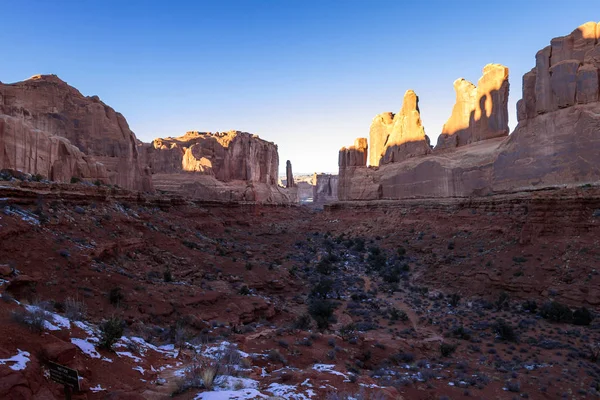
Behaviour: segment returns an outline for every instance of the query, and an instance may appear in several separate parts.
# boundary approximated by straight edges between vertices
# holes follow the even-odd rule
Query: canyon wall
[[[154,185],[159,190],[173,192],[199,199],[221,201],[252,201],[276,203],[297,202],[297,192],[292,188],[286,189],[277,187],[279,161],[277,145],[249,133],[236,131],[217,133],[196,132],[187,132],[184,136],[155,139],[151,144],[140,144],[141,159],[150,168]]]
[[[313,177],[314,186],[313,187],[313,195],[312,195],[314,203],[327,203],[339,200],[338,199],[338,176],[330,174],[319,174],[315,173]]]
[[[12,84],[0,84],[0,168],[10,168],[33,174],[40,174],[52,180],[67,181],[74,177],[114,184],[131,190],[152,191],[152,184],[148,173],[139,161],[135,134],[130,129],[124,117],[105,104],[96,96],[87,97],[54,75],[37,75],[25,81]]]
[[[362,200],[443,197],[466,197],[547,187],[557,185],[578,185],[600,181],[600,99],[599,95],[600,43],[600,25],[593,21],[581,26],[569,35],[551,40],[551,45],[538,52],[535,58],[536,67],[523,76],[523,95],[517,106],[519,124],[508,137],[508,69],[498,64],[489,64],[484,68],[482,77],[476,86],[462,79],[455,81],[456,103],[434,150],[428,154],[418,155],[411,154],[369,167],[358,161],[360,152],[356,145],[351,148],[340,150],[339,165],[339,200]],[[396,117],[389,113],[375,117],[370,134],[379,138]],[[382,140],[374,139],[376,149],[369,154],[371,163],[381,154]],[[361,149],[367,149],[369,144],[361,142]]]

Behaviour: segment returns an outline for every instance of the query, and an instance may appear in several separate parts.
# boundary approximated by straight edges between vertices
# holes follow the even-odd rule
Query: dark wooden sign
[[[78,372],[75,370],[49,361],[50,378],[54,381],[60,384],[64,385],[65,391],[65,395],[66,399],[71,399],[71,390],[80,391],[79,383],[79,379]]]

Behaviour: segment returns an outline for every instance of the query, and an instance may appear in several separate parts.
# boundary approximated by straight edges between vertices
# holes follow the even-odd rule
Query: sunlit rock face
[[[297,202],[297,192],[277,187],[279,160],[277,145],[261,139],[256,135],[238,131],[214,133],[190,131],[183,136],[156,139],[150,144],[141,145],[142,160],[151,168],[153,182],[156,188],[165,191],[174,192],[202,200],[229,201],[252,201],[274,203]]]
[[[599,98],[600,47],[598,43],[600,34],[599,25],[593,21],[581,26],[570,34],[566,36],[552,39],[550,45],[539,51],[536,55],[536,66],[523,79],[523,96],[518,105],[518,121],[534,118],[537,115],[551,112],[578,104],[587,104],[597,102]]]
[[[523,76],[523,96],[517,105],[519,123],[515,130],[499,149],[499,153],[493,164],[494,190],[514,190],[524,186],[528,187],[595,182],[600,181],[600,168],[598,161],[600,150],[600,99],[599,94],[600,40],[600,24],[590,21],[568,35],[550,40],[552,44],[536,54],[536,67]]]
[[[105,104],[96,96],[87,97],[54,75],[37,75],[25,81],[12,84],[0,84],[0,117],[2,121],[0,128],[0,168],[11,168],[34,174],[40,174],[57,181],[68,181],[73,177],[102,181],[133,190],[152,190],[151,180],[138,159],[137,140],[124,117]]]
[[[245,132],[233,131],[218,133],[197,132],[191,131],[180,137],[158,138],[149,145],[144,146],[144,158],[154,174],[189,172],[212,176],[223,182],[238,180],[267,183],[271,185],[276,185],[279,162],[277,146],[273,143],[261,139],[257,136]]]
[[[444,125],[435,150],[458,147],[479,141],[508,135],[509,131],[508,124],[508,97],[509,91],[508,68],[499,64],[488,64],[483,69],[483,75],[479,80],[477,86],[464,79],[458,79],[453,83],[456,94],[456,102],[453,108],[451,116]]]
[[[339,152],[339,157],[338,164],[340,168],[366,166],[368,154],[368,145],[367,138],[357,138],[352,146],[347,147],[343,147]]]
[[[551,40],[551,45],[536,53],[534,68],[523,76],[523,95],[517,106],[518,124],[512,134],[507,137],[508,70],[497,63],[485,66],[483,75],[476,86],[462,79],[455,81],[456,103],[433,153],[407,158],[399,162],[381,163],[376,169],[340,163],[339,200],[361,200],[484,196],[491,194],[535,189],[558,185],[578,185],[600,181],[600,166],[597,161],[600,151],[600,43],[600,25],[594,22],[583,25],[567,36]],[[395,116],[391,114],[378,116],[371,129],[372,135],[381,133],[394,123]],[[375,146],[382,148],[380,135],[375,135]]]
[[[431,148],[429,139],[425,133],[421,120],[418,105],[418,97],[414,91],[409,90],[405,93],[401,110],[395,115],[389,112],[377,115],[373,120],[371,125],[369,139],[370,143],[369,156],[369,165],[374,166],[401,161],[407,158],[431,153]]]

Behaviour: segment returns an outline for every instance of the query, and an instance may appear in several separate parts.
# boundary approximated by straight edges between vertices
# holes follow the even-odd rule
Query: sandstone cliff
[[[431,153],[431,148],[429,139],[426,134],[422,125],[418,105],[418,97],[414,91],[408,90],[405,94],[400,112],[395,115],[389,112],[380,114],[373,119],[370,130],[369,140],[370,144],[369,155],[369,165],[374,166],[401,161],[407,158]]]
[[[338,200],[338,176],[330,174],[317,174],[315,173],[313,177],[314,186],[312,187],[313,191],[313,203],[326,203],[336,201]]]
[[[551,40],[551,45],[536,54],[536,68],[523,76],[523,98],[517,103],[519,125],[508,138],[506,110],[508,92],[507,69],[497,64],[487,65],[477,87],[464,80],[455,81],[457,102],[433,153],[371,168],[348,163],[350,150],[340,150],[340,168],[339,199],[346,200],[395,199],[417,197],[455,197],[478,196],[508,191],[518,191],[558,185],[574,185],[600,181],[600,166],[597,161],[600,151],[600,93],[599,85],[600,49],[600,25],[593,22],[583,25],[567,36]]]
[[[222,133],[188,132],[183,136],[156,139],[150,144],[141,144],[141,158],[151,169],[154,186],[161,190],[180,193],[200,199],[222,201],[254,201],[279,203],[296,201],[297,195],[291,188],[287,190],[277,187],[279,159],[276,145],[246,132],[231,131]]]
[[[124,117],[99,100],[98,96],[86,97],[54,75],[37,75],[25,81],[12,84],[0,84],[0,168],[11,168],[34,174],[41,174],[56,181],[68,181],[73,177],[102,181],[133,190],[152,190],[150,177],[139,162],[135,135],[129,128]]]
[[[451,116],[444,125],[435,150],[447,148],[453,148],[496,137],[507,136],[509,132],[508,123],[508,96],[509,92],[508,73],[508,68],[499,64],[488,64],[483,69],[483,75],[479,80],[477,86],[462,78],[458,79],[453,83],[456,94],[456,102],[453,108]]]

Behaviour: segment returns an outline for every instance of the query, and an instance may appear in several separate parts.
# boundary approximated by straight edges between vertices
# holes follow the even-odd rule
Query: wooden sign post
[[[50,378],[54,381],[60,384],[64,385],[65,400],[71,400],[72,390],[78,391],[80,390],[79,383],[78,371],[52,362],[49,362]]]

